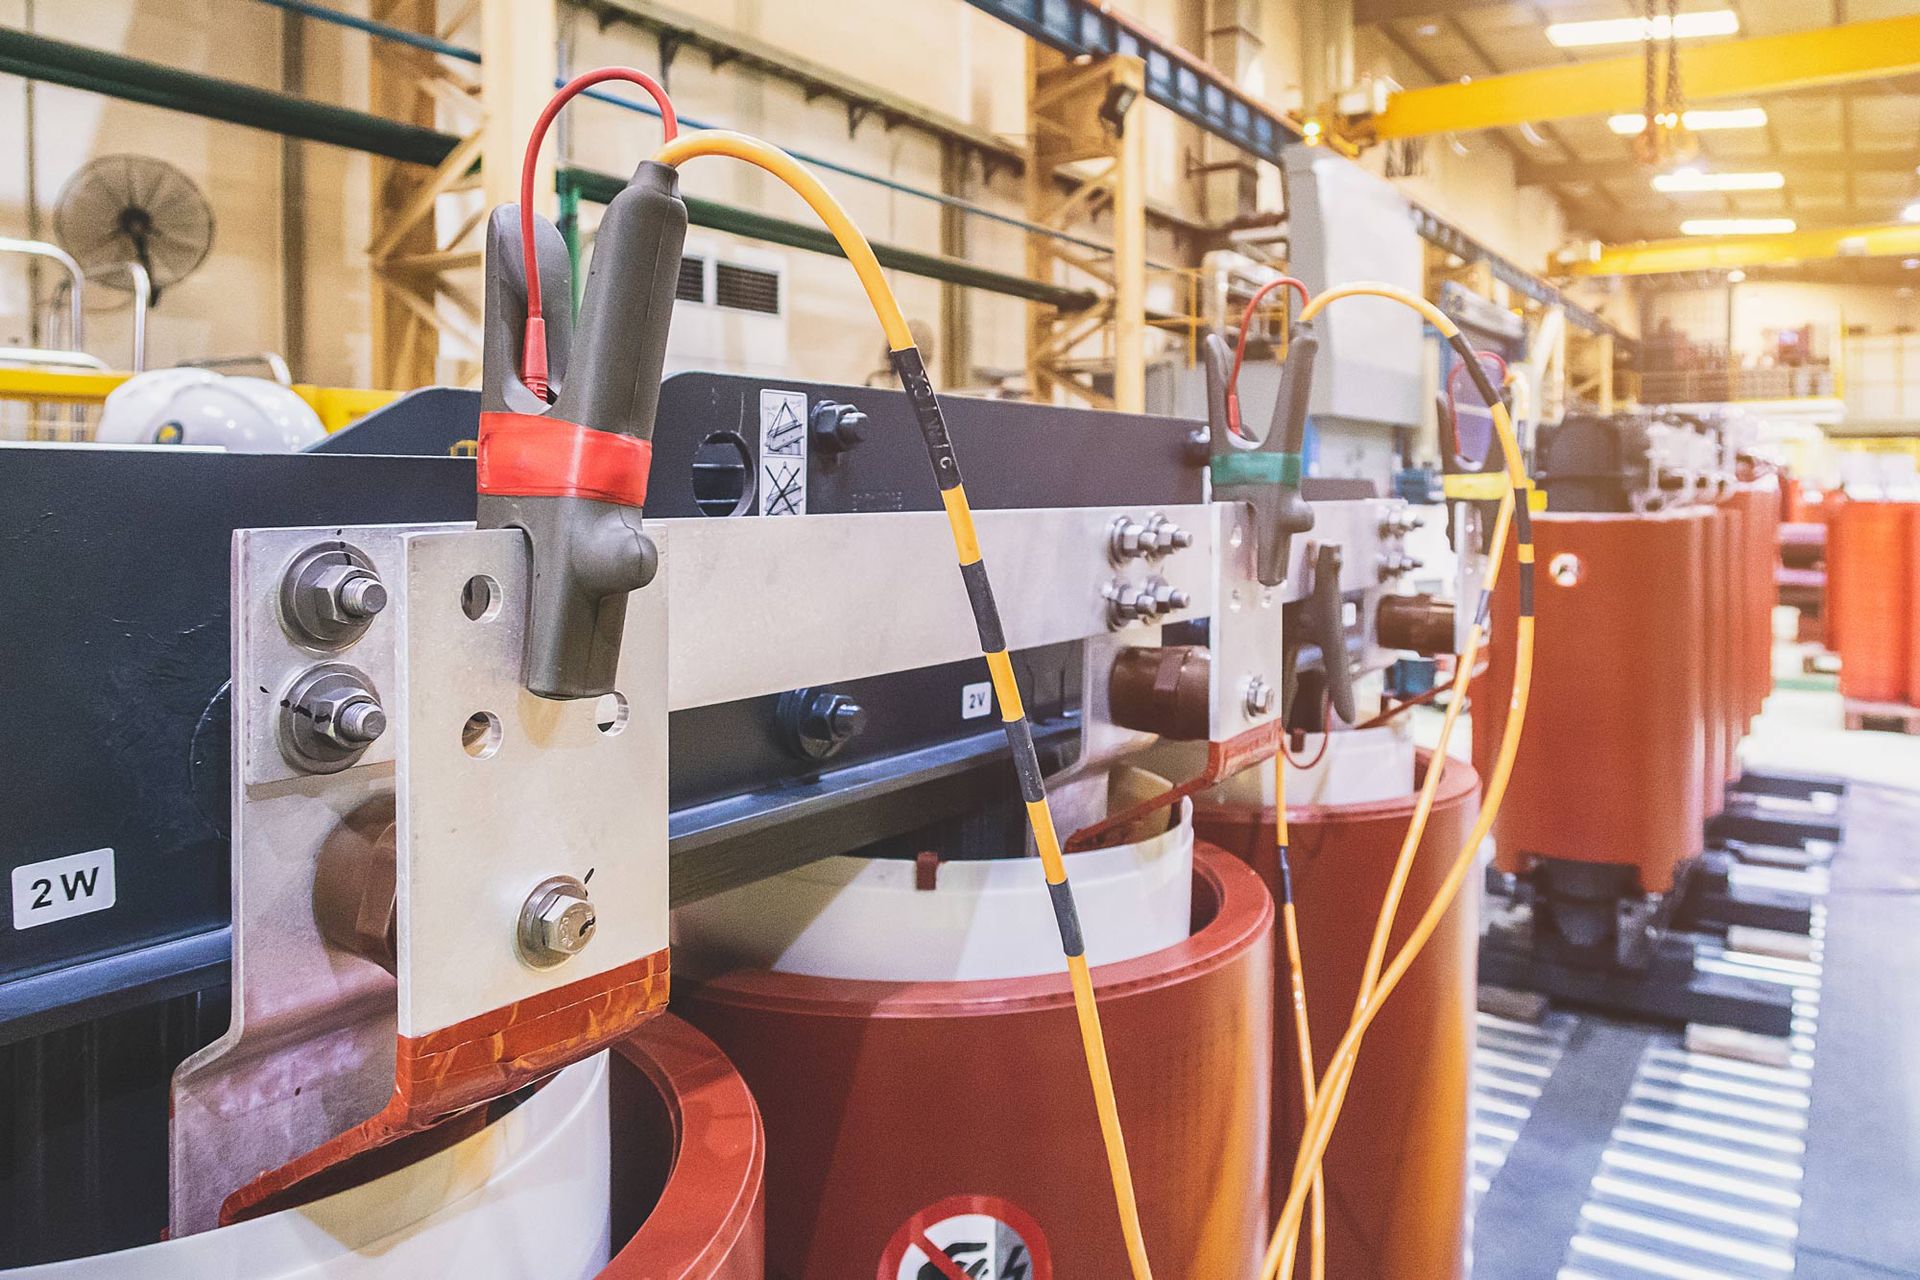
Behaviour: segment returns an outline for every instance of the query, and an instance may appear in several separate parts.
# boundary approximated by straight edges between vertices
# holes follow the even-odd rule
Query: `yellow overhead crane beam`
[[[1897,224],[1809,230],[1783,234],[1714,237],[1687,237],[1604,247],[1596,258],[1571,265],[1570,272],[1580,276],[1650,275],[1774,265],[1842,258],[1920,256],[1920,223]]]
[[[1644,104],[1646,68],[1642,54],[1627,55],[1392,93],[1381,113],[1356,123],[1360,136],[1383,140],[1473,130],[1637,110]],[[1681,49],[1682,77],[1691,102],[1905,74],[1920,69],[1920,15],[1848,23],[1783,35],[1740,39]]]

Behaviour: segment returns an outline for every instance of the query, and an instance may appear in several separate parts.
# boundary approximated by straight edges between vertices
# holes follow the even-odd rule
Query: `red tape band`
[[[580,497],[642,508],[646,497],[652,452],[652,442],[541,416],[506,412],[482,413],[478,439],[478,493],[490,495]]]

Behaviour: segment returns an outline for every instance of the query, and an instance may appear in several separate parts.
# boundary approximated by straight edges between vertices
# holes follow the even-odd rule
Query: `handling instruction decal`
[[[1004,1198],[980,1195],[962,1195],[945,1198],[913,1215],[895,1233],[881,1257],[876,1280],[1053,1280],[1053,1267],[1049,1248],[1036,1220]]]
[[[757,488],[761,514],[770,516],[807,514],[808,401],[803,391],[760,390],[759,478]]]

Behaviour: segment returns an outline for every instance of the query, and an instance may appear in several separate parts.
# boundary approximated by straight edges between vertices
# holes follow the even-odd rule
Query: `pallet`
[[[1899,703],[1846,699],[1845,704],[1845,727],[1850,730],[1875,730],[1913,734],[1920,733],[1920,708]]]

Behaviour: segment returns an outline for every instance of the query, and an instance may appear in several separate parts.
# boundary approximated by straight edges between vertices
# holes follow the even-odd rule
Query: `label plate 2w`
[[[115,904],[114,849],[104,848],[14,867],[11,874],[13,929],[22,930],[110,908]]]

